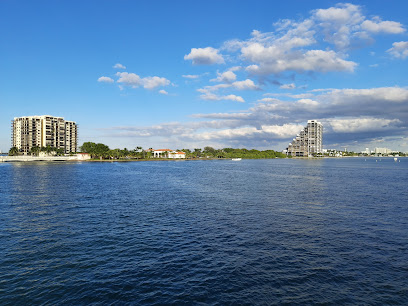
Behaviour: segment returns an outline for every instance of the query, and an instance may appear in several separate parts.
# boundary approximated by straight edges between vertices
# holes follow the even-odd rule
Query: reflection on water
[[[277,160],[268,160],[169,162],[111,163],[24,163],[0,164],[0,292],[3,304],[112,304],[216,304],[313,304],[318,303],[341,304],[402,304],[406,301],[408,248],[406,244],[408,223],[407,159],[397,163],[383,159],[381,164],[360,159],[306,160]]]

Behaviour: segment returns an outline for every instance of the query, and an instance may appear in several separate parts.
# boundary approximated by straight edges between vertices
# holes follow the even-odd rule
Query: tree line
[[[60,155],[64,155],[64,149],[60,148],[52,147],[48,145],[49,146],[44,147],[34,146],[30,149],[29,154],[30,154],[34,156],[38,156],[40,152],[45,152],[49,154],[54,153],[58,156]],[[16,156],[20,154],[22,152],[16,147],[11,147],[8,153],[9,156]]]
[[[240,149],[229,148],[217,149],[207,146],[204,149],[196,148],[192,150],[188,149],[179,149],[175,151],[181,151],[186,153],[186,158],[194,159],[197,158],[235,158],[256,159],[279,158],[283,158],[287,156],[283,153],[272,150],[261,151],[253,149],[249,150],[244,148]],[[80,148],[81,152],[90,154],[92,158],[105,159],[144,159],[151,158],[153,154],[150,147],[147,151],[140,146],[130,150],[126,148],[122,149],[111,149],[106,145],[101,143],[85,142]]]

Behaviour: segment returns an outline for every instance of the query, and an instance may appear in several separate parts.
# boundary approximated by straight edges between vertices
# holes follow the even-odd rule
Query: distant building
[[[77,152],[77,124],[72,121],[67,121],[61,117],[57,117],[46,115],[41,116],[32,116],[16,117],[12,122],[12,147],[17,147],[19,151],[25,154],[29,153],[33,147],[45,147],[49,146],[64,150],[64,153]]]
[[[153,150],[153,157],[156,158],[167,158],[169,153],[173,151],[169,149],[156,149],[158,150]]]
[[[304,157],[311,156],[315,154],[322,154],[323,125],[315,120],[309,120],[306,127],[295,137],[286,150],[288,155],[295,156]]]
[[[186,158],[186,153],[184,152],[175,151],[168,149],[159,149],[157,150],[152,150],[153,152],[153,157],[156,158],[163,158],[178,159],[182,159]]]
[[[387,148],[375,148],[375,149],[374,153],[377,154],[391,154],[392,152],[393,151]]]
[[[168,158],[177,159],[185,159],[186,157],[186,153],[181,151],[173,151],[168,154]]]
[[[74,156],[76,156],[77,160],[87,160],[91,159],[91,155],[88,153],[78,153]]]

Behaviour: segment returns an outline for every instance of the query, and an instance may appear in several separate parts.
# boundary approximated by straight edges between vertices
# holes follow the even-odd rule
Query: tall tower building
[[[64,153],[77,152],[77,124],[72,121],[66,121],[61,117],[55,117],[47,115],[42,116],[27,116],[15,118],[12,122],[12,146],[18,148],[20,152],[25,154],[29,153],[32,147],[45,147],[49,146],[59,149],[63,149]]]
[[[317,154],[322,154],[323,125],[315,120],[309,120],[306,127],[297,135],[289,145],[287,149],[287,154],[293,156],[299,156],[304,157],[311,156]]]

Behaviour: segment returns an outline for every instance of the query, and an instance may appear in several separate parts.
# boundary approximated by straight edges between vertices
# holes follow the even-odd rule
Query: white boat
[[[394,158],[395,163],[398,159],[397,157],[394,157]]]
[[[243,159],[241,158],[232,158],[232,161],[240,161]]]

